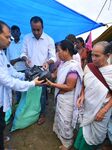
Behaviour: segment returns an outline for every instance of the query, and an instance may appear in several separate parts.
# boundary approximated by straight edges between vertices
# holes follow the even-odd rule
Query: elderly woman
[[[84,72],[84,86],[82,90],[81,95],[77,102],[78,107],[82,106],[83,102],[84,104],[84,112],[83,112],[81,124],[74,146],[77,150],[95,150],[97,146],[103,142],[106,137],[108,126],[109,120],[110,122],[110,118],[112,111],[112,96],[108,89],[102,82],[102,81],[97,78],[88,66],[86,66]],[[107,61],[109,57],[110,51],[110,47],[108,42],[104,41],[102,41],[94,45],[92,53],[92,58],[94,66],[96,66],[99,70],[103,76],[107,83],[110,88],[111,90],[112,88],[112,65],[109,65]]]
[[[49,83],[47,84],[56,88],[55,94],[57,103],[56,105],[56,109],[54,122],[53,131],[56,133],[62,144],[60,147],[61,150],[68,150],[71,146],[73,143],[73,132],[77,119],[78,110],[76,106],[76,101],[78,97],[80,94],[82,82],[83,73],[81,67],[77,61],[73,60],[73,54],[76,54],[77,52],[74,48],[74,47],[73,43],[67,40],[64,40],[60,42],[57,48],[58,50],[58,57],[60,58],[61,62],[60,66],[58,67],[57,76],[57,83],[50,82],[48,79],[47,82]]]

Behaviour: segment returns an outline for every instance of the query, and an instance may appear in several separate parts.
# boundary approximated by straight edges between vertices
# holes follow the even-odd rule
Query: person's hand
[[[15,66],[13,65],[15,65],[17,61],[13,60],[10,61],[11,65]]]
[[[106,111],[103,107],[102,109],[99,110],[95,117],[95,121],[102,121],[105,115]]]
[[[77,101],[77,107],[79,108],[83,105],[84,97],[85,96],[80,96]]]
[[[31,62],[28,58],[25,62],[26,67],[31,67]]]
[[[37,77],[34,79],[35,85],[40,85],[45,81],[43,80],[39,80],[41,81],[37,80],[40,78],[38,77]]]
[[[43,67],[46,71],[49,67],[49,64],[47,62],[43,64]]]
[[[46,78],[46,84],[49,86],[53,86],[53,82],[52,82]]]

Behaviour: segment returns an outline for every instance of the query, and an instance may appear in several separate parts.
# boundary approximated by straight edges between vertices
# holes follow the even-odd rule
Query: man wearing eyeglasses
[[[12,94],[11,89],[18,91],[22,91],[20,92],[26,91],[32,87],[37,86],[35,85],[40,85],[43,81],[44,80],[40,81],[39,82],[38,78],[37,78],[30,82],[28,81],[22,81],[22,79],[25,79],[25,74],[23,73],[17,72],[9,62],[6,57],[4,53],[3,49],[7,48],[10,44],[11,40],[10,28],[9,27],[6,23],[0,20],[0,150],[4,150],[4,138],[5,120],[5,112],[6,112],[11,108],[12,104]]]
[[[48,69],[50,64],[54,63],[56,61],[55,46],[53,39],[50,36],[43,32],[43,21],[40,17],[36,16],[35,16],[31,18],[30,22],[32,33],[26,35],[23,41],[23,49],[22,47],[23,54],[21,56],[25,61],[26,62],[26,66],[30,66],[31,67],[35,65],[39,66],[43,66],[44,69]],[[47,90],[45,86],[44,86],[42,90],[41,100],[41,110],[40,119],[38,121],[39,126],[45,122],[45,114],[46,100]]]

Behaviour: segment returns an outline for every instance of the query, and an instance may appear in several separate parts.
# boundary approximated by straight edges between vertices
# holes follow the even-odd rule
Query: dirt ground
[[[11,124],[9,124],[6,128],[5,135],[9,135],[11,138],[11,140],[9,142],[5,143],[5,147],[6,147],[12,150],[59,150],[59,147],[61,144],[54,132],[52,130],[54,115],[54,108],[53,95],[50,94],[49,97],[49,104],[47,106],[47,117],[46,122],[42,125],[40,126],[36,124],[36,123],[30,126],[29,127],[22,130],[17,130],[11,133],[9,132],[11,127]],[[107,146],[102,146],[104,147],[97,150],[112,150],[112,148],[111,146],[107,144]]]
[[[11,124],[7,126],[5,133],[6,134],[8,134],[11,138],[11,140],[5,144],[7,148],[13,148],[15,150],[58,150],[60,145],[60,143],[55,134],[52,130],[54,113],[54,108],[53,95],[49,95],[49,104],[47,106],[47,118],[45,123],[44,124],[40,126],[36,124],[36,123],[30,126],[29,127],[22,130],[17,130],[11,133],[9,132],[10,130]]]

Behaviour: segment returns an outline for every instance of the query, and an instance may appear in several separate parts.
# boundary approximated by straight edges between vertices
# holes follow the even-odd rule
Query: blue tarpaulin
[[[43,19],[44,23],[44,31],[50,35],[55,41],[59,41],[63,39],[69,34],[71,34],[78,35],[94,29],[102,26],[104,24],[100,23],[97,23],[86,17],[62,5],[54,0],[0,0],[0,6],[1,4],[0,11],[0,20],[2,20],[6,22],[9,26],[13,25],[17,25],[20,27],[22,34],[26,34],[30,32],[31,31],[29,22],[31,17],[34,16],[39,16]]]

